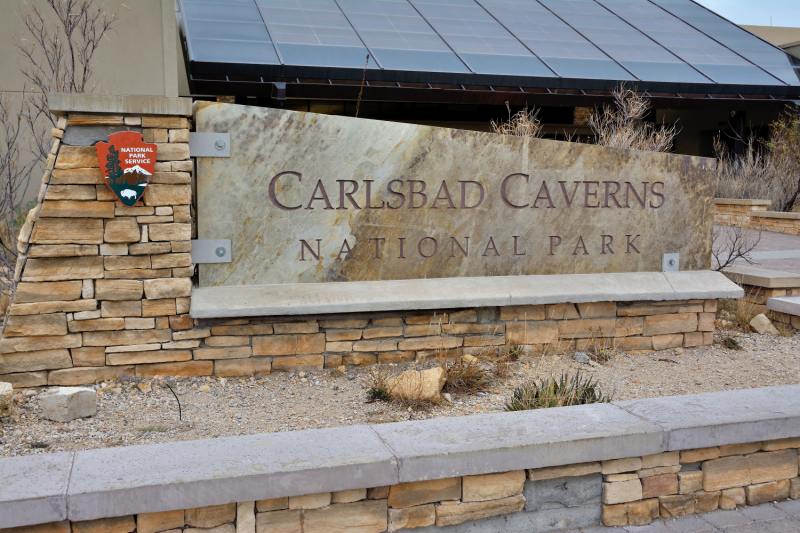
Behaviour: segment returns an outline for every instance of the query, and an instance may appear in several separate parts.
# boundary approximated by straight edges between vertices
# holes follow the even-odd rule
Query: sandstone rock
[[[756,442],[752,443],[724,445],[719,446],[720,454],[721,457],[736,455],[743,455],[757,452],[762,449],[762,442]],[[765,449],[764,451],[774,451],[782,448],[775,448],[769,450]]]
[[[60,336],[28,337],[5,337],[0,340],[0,354],[11,354],[17,352],[28,352],[28,356],[32,358],[37,364],[41,364],[52,359],[52,353],[44,353],[60,349],[81,347],[82,341],[80,334],[69,334]],[[4,357],[4,362],[0,364],[1,370],[8,363],[14,361],[14,357]],[[46,368],[30,368],[26,370],[13,370],[8,372],[18,371],[37,370],[41,370]],[[70,365],[61,365],[56,367],[51,366],[48,368],[65,368]],[[61,355],[67,353],[62,351]]]
[[[28,252],[28,256],[32,258],[70,257],[90,256],[94,256],[98,255],[98,246],[94,245],[84,245],[63,244],[59,245],[32,245]]]
[[[256,509],[258,513],[279,510],[288,509],[288,497],[284,497],[282,498],[278,498],[256,501]]]
[[[150,350],[139,352],[126,352],[110,353],[106,354],[106,364],[113,366],[118,365],[123,365],[146,364],[157,363],[180,362],[192,360],[192,350]]]
[[[387,499],[389,495],[390,490],[390,486],[383,486],[381,487],[375,487],[367,489],[367,499]]]
[[[260,336],[254,337],[252,342],[254,355],[268,356],[275,356],[324,353],[326,345],[325,335],[321,333],[307,334]]]
[[[366,499],[367,497],[367,489],[353,489],[351,490],[346,490],[333,492],[331,495],[331,503],[350,503]]]
[[[325,509],[308,510],[303,513],[303,533],[380,533],[386,531],[388,524],[388,514],[386,502],[382,500],[370,500],[344,504],[335,504]]]
[[[84,346],[118,346],[159,343],[171,342],[171,334],[170,330],[157,330],[133,330],[111,331],[87,332],[83,334]]]
[[[517,305],[515,306],[509,306],[501,307],[499,321],[536,321],[545,319],[545,305]]]
[[[762,313],[757,315],[750,321],[750,325],[757,333],[761,334],[780,335],[779,331],[773,326],[771,321]]]
[[[714,492],[718,490],[749,485],[751,482],[749,465],[747,459],[743,456],[730,456],[723,458],[705,461],[702,466],[703,474],[703,489],[708,492]]]
[[[23,281],[39,282],[44,281],[79,280],[101,278],[103,274],[103,258],[99,257],[71,257],[27,259]]]
[[[145,296],[149,299],[159,299],[185,297],[191,297],[192,284],[191,279],[185,278],[178,278],[174,279],[157,279],[144,281],[144,290]]]
[[[781,451],[757,453],[746,456],[750,472],[751,483],[756,484],[798,477],[798,455],[796,450],[792,449],[787,449]]]
[[[191,184],[191,172],[173,171],[159,171],[154,173],[151,183],[156,184]]]
[[[639,479],[639,475],[636,473],[625,473],[621,474],[612,474],[603,476],[606,482],[617,482],[633,480],[635,479]]]
[[[45,201],[40,212],[39,223],[44,218],[115,218],[114,201]]]
[[[101,304],[101,317],[141,317],[142,313],[142,304],[141,300],[132,300],[130,301],[103,301]]]
[[[255,502],[245,502],[237,503],[236,524],[236,533],[255,533],[255,511],[254,513]]]
[[[213,361],[186,361],[188,362],[168,363],[144,364],[136,366],[136,377],[150,378],[160,376],[209,376],[213,374]]]
[[[789,498],[796,499],[800,498],[800,477],[790,480],[790,489]]]
[[[711,447],[709,448],[687,450],[680,451],[680,463],[691,463],[715,459],[720,457],[720,451],[718,447]]]
[[[210,328],[203,329],[197,329],[181,331],[177,331],[173,332],[173,340],[177,341],[199,339],[205,338],[211,336],[212,333]]]
[[[151,263],[150,256],[129,256],[125,255],[113,256],[108,256],[108,254],[104,254],[102,248],[108,245],[101,245],[101,255],[107,256],[104,260],[104,267],[106,271],[113,270],[147,269],[151,269]]]
[[[147,187],[144,196],[144,204],[147,206],[162,206],[187,205],[191,203],[192,196],[191,185],[175,185],[158,183],[154,183]]]
[[[156,152],[157,161],[165,161],[184,160],[189,159],[190,156],[188,143],[157,143],[157,154]]]
[[[624,526],[628,524],[628,519],[627,515],[628,509],[628,504],[622,504],[618,505],[603,505],[602,518],[602,524],[608,527],[619,526]]]
[[[401,483],[391,486],[388,495],[388,505],[393,508],[402,508],[411,507],[423,504],[437,502],[445,500],[457,500],[461,498],[462,489],[461,486],[461,477],[435,480]]]
[[[363,366],[375,364],[377,363],[377,355],[369,353],[349,353],[342,356],[342,364],[348,366]]]
[[[11,383],[0,381],[0,400],[5,401],[9,401],[13,394],[13,387]]]
[[[549,467],[529,470],[529,479],[534,481],[552,479],[564,477],[576,477],[601,472],[601,464],[598,462],[591,462],[589,463],[584,463],[562,466]]]
[[[12,374],[0,374],[0,379],[11,384],[14,387],[18,389],[33,387],[38,387],[47,385],[47,371],[42,371],[40,372],[14,373]]]
[[[310,356],[303,356],[293,357],[287,356],[274,358],[272,362],[272,371],[314,371],[324,369],[324,356]]]
[[[545,305],[545,318],[548,320],[564,320],[579,319],[580,317],[573,303],[563,303],[559,304]]]
[[[104,518],[95,520],[72,522],[72,529],[73,533],[129,533],[136,529],[136,523],[133,516],[126,516],[122,517]]]
[[[233,522],[236,517],[236,503],[197,508],[185,510],[185,521],[186,525],[202,528],[209,528],[218,526],[226,523]]]
[[[423,324],[419,325],[410,325],[405,327],[403,331],[403,336],[411,338],[412,337],[437,336],[441,334],[442,330],[442,325],[438,324]]]
[[[766,502],[784,499],[789,497],[790,484],[789,480],[781,480],[766,483],[750,485],[745,488],[747,503],[749,505],[759,505]]]
[[[694,494],[689,494],[685,495],[674,495],[662,496],[658,498],[660,503],[660,514],[662,518],[671,518],[693,514],[695,511],[695,498]]]
[[[444,506],[440,505],[435,506],[436,514],[436,526],[441,527],[459,524],[469,521],[475,520],[479,520],[491,517],[514,513],[521,511],[525,504],[525,499],[523,495],[518,495],[503,499],[479,502],[462,503],[457,505]]]
[[[421,337],[404,340],[398,343],[396,348],[390,348],[387,343],[387,351],[396,349],[401,351],[406,350],[446,350],[456,348],[462,345],[464,339],[449,337]],[[360,341],[363,342],[376,342],[374,341]]]
[[[184,509],[179,510],[153,513],[141,513],[137,515],[136,524],[137,533],[158,533],[169,530],[179,528],[183,528],[184,524]]]
[[[99,162],[97,156],[96,148],[92,146],[65,146],[60,149],[54,168],[61,169],[86,168],[99,167]]]
[[[665,475],[658,475],[644,478],[641,480],[642,488],[642,497],[646,499],[661,496],[669,495],[678,493],[678,479],[676,474],[667,474]]]
[[[256,517],[256,533],[302,533],[301,522],[301,511],[291,510],[282,510],[284,511],[262,512],[258,513]]]
[[[625,472],[634,472],[642,469],[642,460],[638,456],[633,458],[629,458],[605,461],[601,461],[601,472],[604,474],[613,474]]]
[[[721,492],[706,492],[701,490],[695,493],[695,503],[696,507],[695,511],[698,513],[707,513],[715,510],[719,508],[719,504]]]
[[[103,220],[95,218],[40,218],[34,228],[29,242],[44,245],[58,245],[67,244],[90,245],[103,244]]]
[[[668,452],[652,455],[644,456],[642,458],[642,469],[646,469],[664,466],[669,466],[678,465],[680,452],[676,451]]]
[[[211,528],[188,528],[184,529],[183,533],[235,533],[235,529],[234,525],[229,523],[230,524],[225,524]],[[167,533],[181,533],[180,530],[172,530]]]
[[[47,200],[96,200],[96,188],[92,185],[57,185],[51,184],[47,189]]]
[[[660,509],[659,500],[655,498],[634,502],[628,504],[628,510],[627,514],[628,518],[628,525],[635,526],[641,526],[649,524],[654,520],[658,518]]]
[[[519,470],[504,473],[469,476],[463,476],[462,487],[462,502],[482,501],[500,499],[520,494],[522,493],[526,475],[524,470]]]
[[[658,351],[668,349],[681,347],[683,343],[683,334],[670,334],[668,335],[656,335],[651,337],[653,350]]]
[[[398,376],[387,379],[387,386],[391,395],[395,398],[411,400],[436,401],[440,398],[440,392],[445,383],[446,375],[444,369],[440,367],[430,369],[421,371],[415,370],[409,370],[404,372]]]
[[[776,451],[791,448],[800,448],[800,438],[786,438],[784,439],[779,439],[771,441],[766,441],[762,443],[753,443],[753,445],[758,444],[762,444],[761,450],[766,451]]]
[[[255,325],[231,326],[216,326],[211,328],[210,334],[223,336],[230,335],[244,335],[248,336],[263,335],[267,335],[272,334],[273,330],[272,325],[268,324],[253,324]],[[181,315],[184,316],[190,317],[190,315]],[[177,328],[173,327],[171,328],[174,330]]]
[[[54,522],[28,526],[24,526],[13,528],[3,529],[3,533],[71,533],[70,522],[66,520],[61,522]]]
[[[744,488],[738,487],[740,488],[734,488],[722,490],[719,502],[719,509],[730,510],[735,509],[737,505],[744,505],[746,501],[745,492]]]
[[[616,325],[616,319],[608,318],[603,319],[584,319],[572,321],[564,321],[558,322],[559,339],[583,339],[603,337],[613,337]]]
[[[164,299],[148,299],[142,300],[142,317],[167,317],[173,315],[177,312],[175,299],[171,298]]]
[[[129,300],[141,300],[143,293],[143,282],[138,280],[119,280],[97,279],[95,285],[95,296],[97,300],[110,300],[114,301]]]
[[[104,237],[104,241],[108,243],[135,243],[140,241],[140,233],[139,226],[135,218],[129,217],[123,218],[116,218],[107,222],[105,228]]]
[[[13,315],[9,317],[6,325],[4,334],[6,338],[17,337],[46,336],[59,336],[68,334],[67,325],[66,314],[61,313],[26,316]]]
[[[678,473],[681,469],[681,465],[675,465],[671,466],[663,466],[645,469],[637,471],[637,476],[640,478],[644,478],[653,476],[657,476],[667,474],[674,474]]]
[[[603,483],[603,503],[609,505],[621,503],[625,503],[642,499],[642,482],[638,479],[626,481],[609,483]]]
[[[687,471],[677,473],[679,484],[679,494],[687,494],[702,490],[703,486],[703,471]]]
[[[75,184],[80,185],[104,185],[104,180],[102,174],[99,168],[86,168],[84,169],[63,169],[53,171],[50,182],[51,185]]]
[[[96,413],[96,394],[93,389],[73,387],[62,387],[42,397],[43,416],[48,419],[60,422],[66,422],[80,418],[92,416]]]
[[[149,239],[152,241],[187,241],[191,239],[191,224],[179,223],[167,223],[165,224],[154,224],[149,226]]]
[[[648,316],[644,318],[643,336],[652,336],[672,334],[697,331],[698,318],[696,313],[676,313],[672,314]]]
[[[325,507],[331,504],[331,495],[330,491],[325,493],[322,493],[307,495],[289,497],[289,509],[315,509]]]
[[[557,342],[559,333],[557,322],[550,320],[534,322],[515,322],[506,324],[506,338],[509,343],[520,345],[547,344]]]
[[[251,340],[246,336],[213,336],[205,339],[205,345],[211,347],[247,346]]]
[[[401,509],[389,509],[389,531],[397,531],[403,529],[409,529],[434,525],[436,516],[434,504],[428,504]]]
[[[152,268],[157,269],[168,268],[189,267],[192,263],[190,253],[170,253],[168,254],[154,255],[150,257],[152,264]]]
[[[394,351],[398,349],[398,345],[397,341],[391,340],[361,340],[363,341],[358,341],[352,344],[352,350],[360,352],[371,352]],[[406,349],[412,349],[411,347]]]
[[[161,143],[168,142],[168,130],[161,128],[145,128],[143,131],[143,141],[146,143]]]
[[[49,385],[72,386],[93,383],[97,381],[117,379],[126,375],[133,375],[134,371],[134,366],[121,366],[113,367],[104,366],[100,367],[86,367],[72,368],[60,370],[54,370],[49,373],[47,379]]]
[[[181,129],[188,129],[191,125],[189,120],[183,117],[165,116],[143,116],[141,119],[141,124],[143,128]]]

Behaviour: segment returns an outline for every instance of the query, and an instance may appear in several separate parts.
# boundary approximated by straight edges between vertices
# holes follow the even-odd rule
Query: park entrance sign
[[[98,142],[96,146],[99,165],[105,182],[120,202],[127,207],[133,207],[143,195],[154,173],[157,153],[157,144],[143,143],[143,134],[133,131],[124,131],[109,135],[109,142]]]
[[[714,161],[697,157],[625,150],[589,145],[235,105],[197,102],[196,125],[198,132],[230,133],[231,158],[197,158],[198,235],[200,239],[232,239],[232,263],[200,264],[200,286],[280,284],[457,277],[661,271],[662,253],[680,253],[680,270],[700,270],[709,268],[714,184]]]

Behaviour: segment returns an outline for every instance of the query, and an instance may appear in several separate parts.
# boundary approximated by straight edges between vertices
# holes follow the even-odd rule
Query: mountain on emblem
[[[155,169],[157,144],[144,143],[141,133],[126,131],[110,135],[108,143],[101,142],[96,145],[99,165],[106,183],[121,203],[127,207],[133,207],[143,195],[151,179]]]

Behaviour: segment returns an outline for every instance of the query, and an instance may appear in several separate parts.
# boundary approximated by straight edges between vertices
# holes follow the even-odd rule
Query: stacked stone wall
[[[725,203],[731,200],[717,200],[714,221],[715,225],[733,226],[752,229],[760,231],[768,231],[794,235],[800,235],[800,213],[788,213],[767,211],[767,205],[759,205],[746,201],[735,201],[738,203]]]
[[[191,509],[183,509],[79,522],[62,522],[0,530],[4,533],[147,533],[210,530],[219,533],[326,533],[337,531],[372,533],[427,527],[426,532],[449,526],[446,531],[497,531],[508,526],[520,531],[547,531],[572,529],[603,524],[607,526],[644,526],[659,518],[670,518],[800,497],[800,480],[798,473],[800,438],[776,440],[670,452],[648,456],[397,484],[397,485],[301,495]]]

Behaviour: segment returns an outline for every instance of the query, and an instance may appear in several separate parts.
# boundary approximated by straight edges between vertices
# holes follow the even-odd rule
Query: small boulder
[[[75,419],[93,416],[96,412],[96,393],[93,389],[78,387],[61,387],[42,398],[43,413],[45,418],[59,422],[68,422]]]
[[[440,392],[444,385],[446,378],[444,368],[437,367],[424,371],[410,370],[402,373],[399,377],[391,378],[387,379],[387,387],[392,397],[409,400],[436,401],[440,399]]]
[[[762,313],[755,316],[750,322],[751,327],[758,333],[761,334],[779,335],[779,331],[775,328],[769,319]]]
[[[4,400],[6,401],[10,401],[13,395],[13,387],[11,383],[5,382],[0,382],[0,401]]]
[[[575,352],[574,357],[573,357],[575,361],[581,364],[588,364],[591,362],[591,358],[586,353],[582,352]]]

